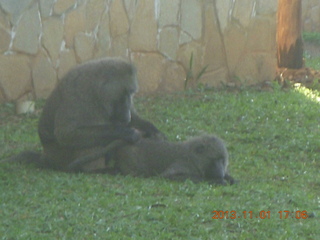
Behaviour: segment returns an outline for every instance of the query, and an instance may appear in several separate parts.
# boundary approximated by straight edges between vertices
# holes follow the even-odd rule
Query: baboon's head
[[[80,71],[86,72],[90,71],[94,72],[89,76],[92,78],[88,87],[88,91],[96,98],[95,101],[98,106],[103,108],[102,111],[107,112],[111,122],[126,125],[131,121],[131,113],[133,106],[132,100],[134,95],[138,90],[138,83],[136,69],[132,64],[119,58],[106,58],[87,63]]]
[[[198,157],[197,164],[199,169],[203,174],[204,180],[210,182],[220,184],[226,184],[224,179],[227,172],[228,162],[228,153],[225,145],[222,140],[213,135],[206,135],[198,138],[193,139],[188,143],[192,150]]]

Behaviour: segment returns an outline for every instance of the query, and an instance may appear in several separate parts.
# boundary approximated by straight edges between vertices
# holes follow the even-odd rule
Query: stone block
[[[10,19],[12,24],[15,25],[19,19],[24,10],[28,8],[33,0],[22,0],[24,1],[18,0],[0,0],[0,5],[4,11],[10,14],[11,15],[11,19]]]
[[[203,66],[208,66],[206,71],[211,71],[222,68],[227,65],[227,63],[224,43],[223,43],[217,23],[213,4],[207,4],[204,11],[205,12],[204,37],[204,53]]]
[[[87,3],[87,0],[77,0],[77,7],[78,7]],[[110,0],[105,0],[108,2],[110,2]]]
[[[55,0],[40,0],[40,10],[41,16],[45,18],[51,16],[53,11],[53,5],[55,2]]]
[[[58,79],[61,80],[64,75],[72,68],[76,65],[76,63],[75,54],[73,50],[64,50],[66,51],[62,51],[60,55],[60,58],[58,70]]]
[[[95,57],[102,57],[107,55],[110,50],[111,46],[111,42],[109,22],[109,16],[106,11],[103,16],[99,25],[97,36],[97,47],[96,45],[97,50],[95,54]]]
[[[120,56],[125,58],[128,57],[128,35],[126,34],[122,34],[124,35],[120,35],[113,39],[112,43],[112,47],[110,51],[109,52],[110,55],[113,56],[117,57]]]
[[[93,32],[99,23],[102,15],[105,11],[106,9],[106,4],[105,0],[90,0],[87,2],[86,9],[86,30],[89,32]]]
[[[93,58],[94,48],[95,43],[94,39],[95,38],[90,35],[83,33],[78,33],[75,38],[75,47],[74,47],[77,59],[78,59],[78,62],[84,62],[92,58]]]
[[[27,93],[32,91],[31,74],[31,70],[29,64],[29,58],[25,56],[21,55],[11,55],[1,56],[0,54],[0,86],[2,86],[3,90],[6,100],[10,101],[15,100]]]
[[[177,55],[177,51],[179,47],[179,38],[178,29],[173,27],[165,27],[160,33],[159,50],[165,55],[171,59],[175,60]]]
[[[60,14],[62,14],[73,7],[74,7],[75,3],[76,5],[76,0],[57,0],[54,6],[54,12],[59,15]]]
[[[57,76],[56,72],[51,63],[48,56],[43,51],[40,53],[35,60],[32,71],[32,76],[35,93],[37,98],[47,98],[55,87],[57,83]]]
[[[11,30],[11,26],[10,23],[9,18],[5,12],[0,8],[0,26],[3,27],[3,28],[9,30],[7,31]]]
[[[1,81],[0,83],[0,104],[4,103],[7,99],[5,97],[3,88],[1,86]]]
[[[129,46],[132,51],[157,51],[157,22],[155,18],[155,11],[154,6],[155,2],[148,0],[139,0],[136,13],[132,21],[130,34],[129,39]]]
[[[198,81],[198,83],[201,83],[206,85],[210,87],[221,87],[222,84],[227,82],[229,80],[229,76],[228,69],[225,67],[223,67],[219,69],[214,70],[216,71],[208,72],[204,73]]]
[[[302,17],[302,21],[303,20],[309,19],[308,18],[310,14],[309,12],[310,8],[309,5],[309,1],[301,1],[302,9],[302,14],[301,12]]]
[[[194,74],[198,73],[204,67],[202,63],[203,63],[203,54],[204,56],[203,49],[201,45],[201,44],[194,41],[184,45],[178,49],[177,60],[182,64],[184,68],[188,71],[190,70],[190,62],[191,56],[193,56],[192,65],[192,69],[191,69]]]
[[[163,27],[167,25],[173,25],[178,26],[179,24],[179,14],[180,4],[180,0],[161,0],[160,3],[159,23],[159,27]]]
[[[63,20],[60,18],[49,18],[43,22],[43,28],[42,43],[43,47],[47,50],[54,64],[56,64],[57,60],[58,60],[61,47],[63,39],[64,31]]]
[[[276,14],[277,10],[278,2],[278,0],[267,0],[269,1],[261,0],[256,0],[256,11],[257,15],[267,15],[271,16]],[[304,2],[303,0],[302,3]]]
[[[24,52],[30,54],[36,54],[38,50],[39,46],[39,38],[41,31],[41,21],[40,23],[38,4],[34,4],[34,6],[26,11],[21,18],[17,26],[15,38],[13,44],[13,48],[14,50]]]
[[[312,32],[313,30],[313,24],[311,20],[309,19],[308,19],[304,22],[303,29],[304,31],[308,32]]]
[[[240,57],[244,52],[246,44],[247,38],[247,34],[243,28],[236,24],[231,24],[226,30],[224,36],[224,41],[226,53],[227,57],[228,65],[230,72],[233,72],[238,64]]]
[[[175,62],[173,62],[167,61],[165,65],[165,69],[163,73],[162,80],[159,90],[167,92],[180,91],[184,90],[184,86],[186,75],[186,73],[183,67],[179,64]]]
[[[124,2],[125,6],[129,21],[131,22],[136,12],[137,4],[137,0],[124,0]]]
[[[258,17],[254,18],[253,18],[249,28],[247,28],[248,33],[247,34],[248,36],[246,50],[249,51],[253,52],[258,51],[267,51],[265,52],[271,51],[276,48],[276,26],[271,24],[268,18]]]
[[[191,35],[193,39],[200,39],[202,34],[202,6],[201,1],[195,0],[184,0],[182,1],[181,2],[181,26],[183,30]]]
[[[179,40],[179,44],[182,45],[186,43],[188,43],[194,40],[192,38],[190,35],[183,31],[181,31],[180,34]]]
[[[224,31],[227,27],[231,18],[230,14],[233,6],[231,5],[233,4],[232,1],[220,0],[216,0],[216,9],[220,25],[221,31],[224,32]]]
[[[127,33],[129,29],[129,23],[127,15],[125,9],[123,5],[123,1],[119,0],[115,0],[112,4],[110,8],[110,31],[111,35],[113,38],[118,36]]]
[[[0,26],[0,53],[2,53],[6,51],[7,50],[8,50],[11,40],[11,36],[5,29]]]
[[[242,85],[247,85],[256,84],[260,82],[266,81],[270,81],[274,80],[276,75],[276,71],[277,61],[275,51],[273,54],[261,53],[249,53],[242,56],[236,69],[234,73],[240,80]]]
[[[235,1],[235,6],[233,12],[233,17],[238,20],[241,25],[241,26],[246,28],[249,25],[251,17],[255,3],[255,0],[242,0],[240,1]]]
[[[35,102],[31,100],[27,100],[26,100],[21,99],[17,100],[15,104],[15,108],[16,114],[23,114],[30,113],[34,113],[35,109]],[[28,99],[28,97],[26,98]]]
[[[319,6],[314,6],[311,10],[311,17],[310,15],[312,22],[315,24],[313,25],[320,26],[320,4],[319,2]],[[319,27],[318,30],[319,32]]]
[[[137,72],[139,83],[139,93],[150,93],[154,92],[158,89],[161,82],[164,70],[165,63],[165,59],[162,55],[154,53],[145,54],[139,53],[132,53],[131,58],[133,62],[137,68]]]
[[[68,13],[65,19],[65,37],[66,45],[69,49],[69,47],[73,47],[74,43],[74,39],[75,35],[79,32],[85,32],[86,26],[86,12],[85,5],[83,5]]]

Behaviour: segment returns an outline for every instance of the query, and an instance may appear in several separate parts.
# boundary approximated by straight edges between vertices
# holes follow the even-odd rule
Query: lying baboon
[[[115,154],[115,165],[119,173],[126,175],[141,176],[145,177],[158,176],[173,180],[184,180],[189,179],[195,182],[206,181],[212,183],[224,185],[228,183],[232,184],[236,181],[228,174],[228,153],[224,143],[218,137],[211,135],[204,135],[206,136],[196,137],[184,142],[179,143],[175,143],[144,138],[133,144],[124,146],[118,148]]]
[[[125,146],[129,143],[123,140],[119,139],[115,140],[108,145],[106,146],[87,153],[86,155],[82,153],[77,156],[74,161],[67,166],[67,171],[74,171],[79,172],[84,167],[89,168],[92,164],[93,162],[93,166],[97,165],[95,163],[97,159],[99,159],[104,156],[110,156],[111,159],[113,157],[109,155],[111,151],[112,154],[116,149],[120,147]],[[166,139],[165,135],[161,133],[162,134],[155,134],[151,136],[143,138],[148,139],[155,141],[161,141],[166,140]],[[97,171],[103,173],[114,173],[115,169],[111,169],[106,167],[104,168],[98,167]]]
[[[69,165],[77,158],[85,155],[96,156],[94,153],[104,148],[112,142],[119,139],[127,143],[133,143],[138,141],[142,137],[150,137],[162,134],[153,124],[140,118],[136,112],[132,101],[133,95],[138,90],[138,86],[135,67],[131,64],[118,58],[106,58],[102,59],[90,61],[74,68],[66,74],[47,100],[38,124],[38,132],[43,148],[43,154],[38,154],[30,152],[25,152],[10,159],[16,161],[34,162],[41,167],[64,171],[92,171],[88,167],[77,165],[76,169],[72,169]],[[104,162],[104,158],[101,159],[97,158],[98,163]],[[110,149],[106,152],[112,153]]]

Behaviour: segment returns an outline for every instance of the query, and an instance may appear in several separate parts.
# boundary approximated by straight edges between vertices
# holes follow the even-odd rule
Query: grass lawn
[[[141,115],[153,122],[165,133],[171,141],[178,141],[204,133],[215,133],[226,141],[230,155],[230,172],[239,182],[236,186],[213,186],[206,183],[196,184],[189,181],[177,183],[158,178],[146,179],[120,176],[71,174],[36,169],[25,165],[0,164],[0,240],[33,239],[194,239],[319,239],[320,234],[320,91],[297,88],[284,91],[274,84],[274,91],[260,91],[247,89],[231,92],[226,90],[202,92],[191,92],[149,97],[138,97],[135,103]],[[0,160],[26,149],[41,150],[36,129],[37,123],[43,102],[37,102],[37,112],[32,115],[15,116],[13,104],[4,104],[0,106]]]

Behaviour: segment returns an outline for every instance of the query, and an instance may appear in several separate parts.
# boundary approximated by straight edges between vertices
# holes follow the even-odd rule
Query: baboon
[[[210,183],[226,185],[227,183],[234,184],[235,180],[228,174],[228,152],[222,140],[213,135],[203,135],[205,136],[196,137],[184,142],[179,143],[175,143],[144,138],[133,144],[119,147],[116,151],[115,156],[115,162],[116,168],[120,174],[147,177],[156,176],[160,176],[168,179],[182,181],[189,179],[195,182],[206,181]]]
[[[103,149],[112,142],[116,140],[121,140],[127,143],[135,143],[142,137],[146,138],[158,135],[164,136],[151,122],[141,119],[136,112],[132,100],[134,94],[138,89],[138,85],[135,67],[131,64],[118,58],[103,58],[105,59],[93,60],[78,66],[71,70],[64,76],[59,84],[46,101],[38,126],[38,132],[43,149],[43,154],[37,154],[30,152],[25,152],[13,158],[13,161],[19,161],[34,162],[41,167],[64,171],[92,171],[85,166],[77,166],[76,170],[67,166],[80,156],[90,155],[95,156],[95,152]],[[112,150],[105,151],[110,154]],[[103,159],[95,159],[101,162]]]

